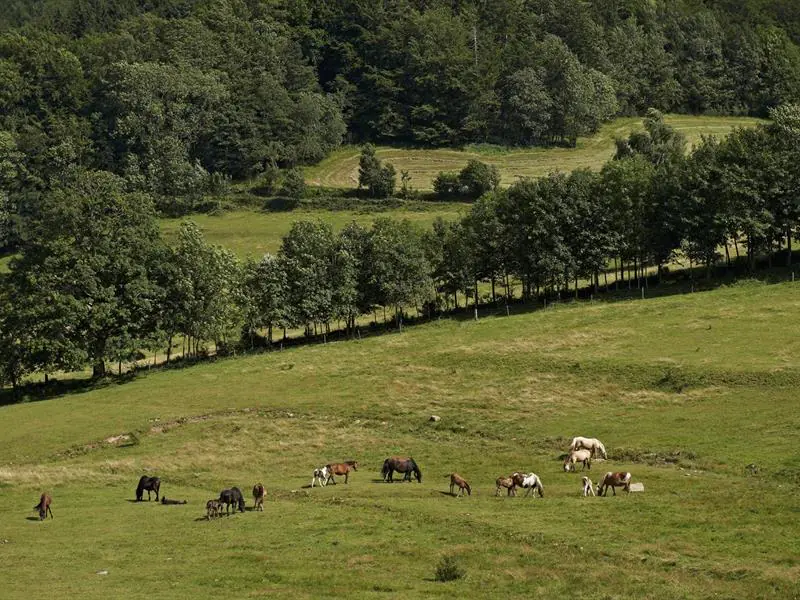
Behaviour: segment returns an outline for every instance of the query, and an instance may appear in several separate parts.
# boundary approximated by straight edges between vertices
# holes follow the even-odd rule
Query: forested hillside
[[[140,0],[8,0],[0,16],[0,160],[0,186],[40,191],[72,165],[109,170],[126,177],[132,186],[163,198],[201,194],[225,178],[246,178],[272,167],[316,162],[344,139],[434,145],[488,142],[516,145],[571,143],[616,114],[642,114],[651,107],[669,112],[766,115],[769,108],[800,99],[800,9],[790,0],[613,0],[575,2],[569,0]]]

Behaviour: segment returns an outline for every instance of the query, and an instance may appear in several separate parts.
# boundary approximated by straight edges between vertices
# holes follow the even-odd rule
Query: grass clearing
[[[642,128],[642,117],[628,117],[615,120],[602,126],[595,136],[579,139],[575,148],[545,148],[505,149],[494,147],[471,146],[464,149],[423,149],[376,147],[378,158],[393,163],[398,174],[407,169],[411,176],[411,184],[416,190],[432,191],[432,181],[440,171],[460,171],[470,159],[477,159],[496,166],[500,169],[503,185],[508,186],[521,177],[540,177],[554,171],[568,172],[581,168],[599,169],[614,155],[614,139],[625,137],[635,130]],[[308,184],[339,188],[355,188],[358,184],[358,167],[360,147],[347,147],[333,153],[318,164],[305,170]],[[749,127],[761,122],[754,118],[672,115],[666,115],[666,122],[686,135],[689,147],[698,143],[703,135],[724,136],[735,127]]]
[[[794,442],[800,421],[797,387],[800,382],[800,297],[795,284],[742,284],[705,293],[631,302],[585,304],[479,321],[445,320],[362,341],[311,346],[152,373],[131,382],[46,401],[0,407],[0,541],[7,568],[0,573],[4,599],[45,594],[85,598],[206,597],[222,594],[244,597],[432,597],[576,596],[590,587],[601,598],[798,598],[800,455]],[[596,462],[590,473],[595,480],[606,470],[630,470],[646,493],[581,499],[580,475],[563,473],[559,459],[572,435],[599,436],[610,450],[609,462]],[[266,509],[205,522],[204,504],[224,487],[239,485],[247,497],[257,480],[267,487]],[[494,478],[518,469],[539,473],[545,486],[545,499],[494,497]],[[380,484],[378,471],[386,455],[411,453],[423,469],[423,483]],[[314,465],[353,458],[362,463],[349,484],[308,489]],[[139,475],[158,473],[166,496],[190,501],[185,507],[131,502]],[[45,487],[53,494],[55,519],[40,524],[29,510]],[[467,576],[444,584],[434,579],[443,556],[454,556]],[[473,485],[473,497],[455,500],[447,492],[451,471],[460,472]],[[747,475],[748,464],[759,465],[758,475]]]

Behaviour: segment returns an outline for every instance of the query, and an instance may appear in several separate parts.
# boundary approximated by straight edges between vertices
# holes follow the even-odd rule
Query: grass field
[[[640,117],[618,119],[603,126],[595,136],[579,139],[576,148],[537,148],[509,150],[470,148],[464,150],[448,149],[431,150],[381,147],[376,148],[378,157],[392,163],[399,174],[401,170],[408,170],[411,176],[411,184],[415,189],[427,191],[432,189],[432,181],[440,171],[459,171],[472,158],[495,165],[500,169],[503,185],[510,185],[520,177],[539,177],[556,170],[566,172],[585,167],[598,169],[614,155],[614,138],[625,137],[632,131],[642,127]],[[357,188],[360,148],[348,147],[333,153],[317,165],[306,169],[306,179],[310,184],[342,188]],[[732,128],[752,126],[760,121],[751,118],[669,115],[665,121],[686,135],[690,147],[699,142],[702,135],[726,135]]]
[[[366,226],[379,217],[389,217],[409,220],[426,228],[438,217],[454,219],[468,210],[469,205],[454,203],[406,203],[402,207],[376,212],[360,210],[297,210],[289,212],[270,212],[243,210],[222,213],[218,215],[199,214],[190,216],[201,228],[208,242],[225,246],[241,257],[250,256],[259,257],[266,252],[276,253],[280,246],[282,237],[288,232],[295,221],[320,219],[330,224],[337,230],[354,221]],[[161,229],[168,239],[173,238],[182,219],[161,219]]]
[[[795,441],[800,421],[797,387],[800,382],[800,296],[796,284],[766,285],[747,283],[710,292],[640,301],[586,304],[478,321],[443,320],[395,334],[225,360],[181,370],[154,372],[135,381],[56,399],[0,408],[0,541],[2,598],[58,597],[90,598],[426,597],[799,598],[800,452]],[[559,458],[571,436],[581,434],[602,438],[611,456],[590,471],[630,470],[646,493],[585,499],[579,496],[580,474],[563,474]],[[268,487],[266,509],[205,522],[204,503],[225,487],[238,484],[247,494],[257,480]],[[493,479],[519,469],[540,474],[546,498],[494,498]],[[411,453],[423,469],[423,483],[381,483],[377,474],[386,455]],[[363,463],[349,484],[307,489],[314,465],[352,458]],[[136,480],[144,472],[161,475],[163,494],[190,501],[185,507],[132,502]],[[454,555],[466,570],[466,578],[445,584],[434,580],[435,567],[443,555]],[[53,492],[55,519],[40,524],[29,510],[43,488]],[[458,471],[473,484],[473,497],[458,500],[446,494],[449,472]],[[746,475],[747,464],[759,465],[758,475]]]

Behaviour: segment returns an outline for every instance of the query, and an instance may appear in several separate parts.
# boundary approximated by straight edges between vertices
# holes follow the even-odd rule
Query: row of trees
[[[773,111],[771,124],[735,131],[724,140],[708,139],[686,157],[683,140],[655,110],[648,113],[644,130],[618,142],[617,156],[599,172],[581,170],[518,183],[485,193],[461,220],[438,221],[425,233],[405,221],[378,219],[369,230],[353,223],[337,233],[322,222],[297,221],[284,239],[277,255],[241,262],[230,251],[206,243],[196,225],[184,222],[172,246],[159,236],[153,201],[147,194],[128,190],[124,179],[105,171],[74,171],[62,187],[47,192],[23,222],[21,253],[0,285],[0,375],[15,386],[27,372],[69,370],[91,365],[99,377],[109,361],[130,361],[143,349],[167,348],[168,360],[179,338],[188,354],[199,354],[207,343],[252,345],[259,336],[271,342],[277,329],[302,328],[308,334],[328,332],[337,321],[352,335],[359,316],[388,312],[398,319],[411,308],[424,315],[453,302],[458,307],[458,293],[477,300],[479,283],[490,282],[492,301],[521,284],[523,298],[560,291],[585,279],[599,286],[613,258],[619,267],[619,279],[642,277],[646,266],[661,266],[679,256],[710,268],[731,242],[752,269],[759,254],[770,254],[800,234],[800,107],[786,106]]]

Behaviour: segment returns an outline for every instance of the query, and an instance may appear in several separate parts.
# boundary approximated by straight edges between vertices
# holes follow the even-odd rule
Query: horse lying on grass
[[[462,496],[466,489],[467,494],[471,496],[471,488],[466,480],[456,473],[452,473],[449,477],[450,477],[450,494],[453,495],[456,485],[459,489],[458,496]]]
[[[52,520],[53,517],[54,519],[51,507],[52,499],[50,495],[46,493],[42,493],[40,497],[40,502],[32,509],[38,511],[40,521],[46,519],[48,511]]]
[[[540,497],[543,497],[543,486],[539,477],[534,473],[527,473],[527,474],[515,472],[511,477],[514,482],[515,486],[523,488],[527,490],[525,495],[526,497],[533,492],[534,498],[538,492]]]
[[[595,438],[579,437],[574,437],[569,447],[569,451],[572,452],[578,450],[585,449],[591,451],[592,458],[599,454],[603,459],[607,458],[606,450],[602,442]]]
[[[405,473],[403,481],[410,481],[412,473],[420,484],[422,480],[422,475],[421,471],[412,457],[399,457],[395,456],[386,459],[383,464],[382,471],[383,481],[393,482],[393,472],[396,471],[400,473]]]
[[[631,476],[631,472],[607,472],[598,484],[597,489],[597,496],[605,496],[609,487],[611,488],[614,496],[616,495],[615,488],[618,487],[622,487],[626,492],[630,493]]]
[[[161,504],[164,505],[183,505],[187,504],[187,500],[180,500],[168,499],[164,496],[162,496],[161,500]]]

